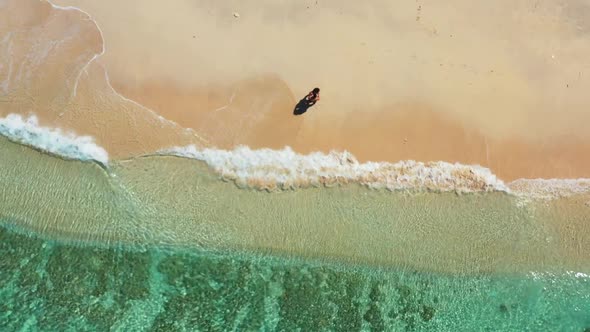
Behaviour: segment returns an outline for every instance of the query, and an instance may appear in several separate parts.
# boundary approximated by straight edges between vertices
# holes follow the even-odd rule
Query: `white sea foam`
[[[199,149],[194,146],[176,147],[161,152],[163,153],[197,159],[205,162],[225,179],[234,181],[238,186],[272,191],[277,190],[335,185],[349,183],[359,183],[375,189],[402,190],[413,190],[471,192],[510,191],[489,169],[479,166],[469,166],[456,163],[438,162],[425,163],[413,161],[403,161],[395,163],[379,162],[359,163],[353,155],[348,152],[333,152],[326,154],[317,152],[306,155],[298,154],[288,147],[281,150],[260,149],[256,150],[241,146],[233,150]]]
[[[225,180],[233,181],[240,187],[272,191],[311,187],[331,186],[349,183],[358,183],[375,189],[428,191],[443,192],[492,192],[497,191],[515,194],[526,200],[548,200],[581,194],[590,193],[590,179],[519,179],[506,185],[488,169],[477,165],[464,165],[459,163],[402,161],[394,163],[382,162],[359,163],[351,153],[333,151],[327,154],[318,152],[305,155],[298,154],[288,147],[281,150],[261,149],[253,149],[243,146],[230,150],[200,148],[193,145],[184,147],[176,147],[162,151],[160,153],[196,159],[206,163]],[[89,136],[81,136],[55,128],[41,127],[36,116],[24,118],[20,115],[12,114],[0,119],[0,134],[13,141],[34,147],[65,158],[85,161],[94,160],[106,165],[109,161],[108,153]]]
[[[13,114],[9,114],[8,116],[0,119],[0,134],[13,141],[34,147],[65,158],[87,161],[92,160],[97,161],[105,165],[108,163],[108,153],[101,147],[95,143],[93,138],[89,136],[79,136],[70,132],[65,132],[58,128],[41,127],[36,116],[31,116],[25,119],[21,115]]]
[[[512,192],[517,195],[522,196],[528,199],[543,200],[553,200],[553,199],[569,197],[580,194],[590,193],[590,179],[582,178],[580,179],[521,179],[513,181],[508,185]]]

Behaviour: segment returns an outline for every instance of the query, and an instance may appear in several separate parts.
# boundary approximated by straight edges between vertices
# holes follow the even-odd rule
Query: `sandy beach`
[[[7,331],[144,331],[257,331],[435,331],[482,330],[589,331],[590,293],[590,79],[590,3],[586,0],[519,0],[475,1],[373,0],[176,0],[170,1],[0,0],[0,326]],[[321,100],[303,114],[294,115],[294,107],[314,87],[321,87]]]
[[[590,99],[584,88],[590,84],[588,30],[578,0],[564,7],[551,1],[539,3],[501,1],[492,5],[472,5],[470,1],[455,0],[452,7],[415,1],[395,2],[312,1],[279,5],[269,0],[254,7],[233,1],[180,1],[165,6],[153,0],[139,4],[74,0],[58,0],[55,5],[79,7],[93,18],[76,10],[59,10],[42,1],[5,2],[0,29],[4,44],[0,72],[6,73],[0,114],[36,114],[42,123],[94,137],[115,159],[153,152],[170,146],[192,144],[225,148],[244,145],[254,148],[290,146],[299,152],[349,150],[361,161],[438,160],[486,166],[505,181],[520,178],[571,178],[590,176],[590,132],[586,128],[590,115],[586,108]],[[316,85],[322,88],[322,100],[302,116],[292,116],[293,105]],[[46,57],[34,62],[25,59],[33,39],[48,50]],[[17,68],[33,68],[36,75],[31,79],[17,75]],[[9,20],[16,12],[30,16],[30,20]],[[59,39],[65,47],[50,48]],[[18,23],[21,33],[9,33]]]

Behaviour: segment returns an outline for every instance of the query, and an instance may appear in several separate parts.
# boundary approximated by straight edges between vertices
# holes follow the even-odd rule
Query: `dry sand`
[[[146,153],[172,145],[195,143],[228,148],[238,144],[277,148],[288,145],[301,152],[346,148],[362,160],[439,160],[486,165],[505,180],[526,177],[590,177],[590,110],[590,95],[585,91],[590,84],[590,5],[578,0],[562,4],[556,0],[480,3],[464,0],[433,4],[419,1],[258,1],[255,6],[242,1],[180,0],[165,4],[160,1],[131,2],[75,0],[55,0],[55,4],[76,6],[89,13],[102,31],[102,37],[94,23],[79,12],[57,10],[39,1],[0,0],[0,114],[33,112],[40,116],[42,123],[73,129],[78,133],[92,135],[115,157]],[[314,86],[322,87],[322,101],[301,117],[292,116],[292,108]],[[171,121],[161,121],[151,110]],[[103,37],[106,50],[102,55]]]

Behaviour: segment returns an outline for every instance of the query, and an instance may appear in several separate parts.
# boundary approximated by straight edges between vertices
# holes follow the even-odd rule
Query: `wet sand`
[[[103,39],[94,21],[88,19],[87,15],[75,9],[57,9],[42,1],[6,1],[0,9],[0,20],[8,23],[0,26],[2,75],[0,107],[0,115],[19,114],[24,116],[35,115],[39,118],[41,126],[60,128],[66,131],[71,131],[80,136],[89,135],[95,138],[97,143],[105,147],[113,158],[149,153],[158,147],[162,148],[175,144],[204,143],[197,134],[161,117],[143,106],[122,96],[111,88],[107,71],[97,60],[103,52]]]
[[[230,148],[236,145],[278,148],[288,145],[301,153],[347,149],[361,161],[438,160],[488,166],[502,179],[533,178],[574,178],[590,176],[590,133],[584,125],[590,121],[590,97],[583,88],[590,84],[590,75],[586,75],[590,52],[583,2],[574,1],[556,12],[557,4],[550,0],[536,5],[526,1],[517,4],[507,1],[488,5],[456,0],[453,7],[409,1],[392,4],[383,0],[367,3],[326,1],[277,5],[273,1],[251,8],[237,2],[178,1],[175,6],[162,6],[161,2],[149,1],[137,5],[79,0],[59,0],[56,4],[77,6],[89,13],[103,33],[79,11],[52,9],[47,3],[32,1],[6,1],[0,12],[4,25],[0,26],[2,45],[2,73],[6,73],[0,113],[36,113],[43,124],[74,130],[79,135],[93,135],[114,159],[148,153],[174,145],[194,144]],[[322,100],[301,117],[291,115],[297,101],[316,85],[322,87]],[[28,61],[24,54],[41,54],[45,47],[51,50],[37,61]],[[32,71],[32,78],[17,75],[19,71]],[[60,47],[48,47],[67,36]],[[9,19],[18,16],[31,18],[27,20]],[[18,27],[22,32],[10,34]]]

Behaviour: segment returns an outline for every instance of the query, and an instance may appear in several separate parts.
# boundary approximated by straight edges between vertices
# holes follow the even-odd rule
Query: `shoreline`
[[[151,153],[174,146],[191,145],[229,149],[241,145],[257,148],[281,149],[287,146],[302,154],[318,151],[326,153],[332,150],[351,152],[360,162],[394,162],[407,160],[456,162],[468,165],[474,164],[489,168],[500,178],[507,182],[523,178],[589,178],[590,164],[590,137],[578,128],[585,118],[575,109],[564,115],[554,128],[547,126],[542,112],[535,116],[524,111],[507,114],[507,110],[499,110],[496,118],[483,127],[480,120],[490,116],[487,106],[463,115],[451,110],[454,105],[423,93],[391,96],[359,95],[358,101],[366,101],[366,106],[345,103],[352,97],[342,95],[329,85],[322,101],[302,116],[292,116],[292,110],[303,91],[291,71],[268,69],[266,74],[244,72],[215,82],[183,79],[184,75],[166,79],[140,64],[132,68],[139,78],[110,68],[118,68],[112,61],[128,61],[117,36],[112,34],[112,22],[104,17],[100,8],[80,0],[65,0],[94,8],[97,14],[86,8],[79,12],[54,6],[48,9],[40,3],[9,4],[32,16],[34,7],[44,11],[30,26],[24,25],[25,38],[13,38],[8,30],[8,47],[20,47],[22,55],[33,51],[28,45],[40,22],[55,18],[47,28],[45,43],[65,32],[62,20],[79,25],[82,32],[69,42],[72,47],[54,54],[39,66],[30,68],[39,78],[31,82],[20,82],[9,72],[5,84],[10,102],[1,104],[0,114],[36,114],[41,125],[73,131],[80,136],[92,136],[115,160]],[[2,54],[13,68],[19,59],[8,54]],[[546,135],[532,133],[539,126],[551,129]],[[455,69],[457,83],[465,78],[459,74],[467,69]],[[87,11],[93,15],[89,23],[81,19]],[[65,70],[72,80],[55,74]],[[568,116],[576,120],[563,127]],[[459,99],[475,97],[465,92]],[[82,54],[84,62],[72,62]],[[571,94],[572,102],[579,100],[580,96]],[[252,29],[251,23],[245,23],[244,30]],[[227,32],[220,28],[220,37]],[[524,118],[529,124],[521,126]]]
[[[192,145],[174,147],[144,154],[109,160],[108,153],[89,136],[82,137],[54,128],[40,126],[35,116],[23,119],[20,115],[12,114],[5,118],[0,118],[0,134],[9,141],[32,149],[52,157],[75,161],[93,161],[106,171],[110,170],[109,164],[130,162],[139,158],[173,156],[202,162],[223,181],[233,183],[240,189],[252,189],[256,191],[279,192],[311,188],[328,188],[356,184],[371,189],[410,193],[431,192],[435,193],[454,192],[458,194],[470,193],[505,192],[529,201],[551,200],[590,192],[590,178],[528,178],[521,178],[505,182],[490,169],[477,164],[448,163],[443,161],[429,162],[406,160],[395,162],[363,162],[347,151],[340,152],[332,150],[328,153],[315,152],[303,155],[288,147],[281,149],[252,149],[247,146],[239,146],[229,151]]]
[[[134,243],[184,245],[209,248],[269,252],[284,252],[297,256],[392,266],[408,266],[421,270],[443,270],[449,273],[548,271],[575,271],[587,273],[589,229],[587,223],[589,193],[547,201],[536,201],[520,204],[520,198],[500,192],[459,195],[452,193],[392,193],[349,185],[332,188],[310,188],[273,194],[252,190],[240,190],[232,183],[225,182],[203,162],[184,158],[160,157],[139,158],[122,163],[113,163],[112,177],[94,164],[64,160],[6,141],[1,144],[11,157],[0,160],[8,175],[0,179],[8,200],[2,203],[2,215],[49,234],[64,234],[81,239],[111,242],[120,239]],[[23,185],[22,178],[37,189],[24,192],[18,189]]]

